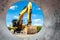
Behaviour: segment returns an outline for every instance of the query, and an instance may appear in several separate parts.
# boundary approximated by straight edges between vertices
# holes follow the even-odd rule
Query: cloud
[[[36,14],[32,14],[33,17],[36,17]]]
[[[41,8],[37,8],[37,10],[41,10]]]
[[[26,19],[28,17],[23,17]]]
[[[43,25],[42,21],[43,22],[41,19],[33,19],[32,21],[32,25],[39,26],[39,25]]]
[[[12,26],[12,22],[8,22],[10,23],[6,25],[8,26],[6,27],[10,27],[11,24]]]
[[[35,8],[37,7],[33,7],[34,10],[41,10],[41,8],[39,7]]]
[[[16,6],[12,6],[8,9],[14,10],[19,6],[14,5]]]
[[[31,21],[36,22],[40,22],[42,20],[40,19],[34,19]]]
[[[7,25],[8,27],[10,26],[8,25]]]
[[[14,18],[18,18],[18,16],[14,16]]]
[[[43,24],[38,23],[40,24],[37,23],[32,24],[35,26],[42,26]]]

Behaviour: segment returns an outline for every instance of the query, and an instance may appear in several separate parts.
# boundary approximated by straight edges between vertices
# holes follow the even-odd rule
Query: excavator
[[[32,7],[32,3],[30,1],[27,6],[25,6],[23,10],[20,12],[18,20],[16,20],[12,23],[14,24],[13,27],[14,29],[15,27],[14,34],[15,32],[20,33],[22,29],[23,30],[25,28],[25,24],[24,26],[23,21],[22,19],[25,13],[27,12],[28,14],[28,19],[27,28],[30,24],[31,26],[32,21],[31,23],[31,17]]]

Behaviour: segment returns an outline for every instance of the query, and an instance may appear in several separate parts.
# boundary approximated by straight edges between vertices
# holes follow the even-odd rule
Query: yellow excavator
[[[24,8],[20,13],[18,20],[15,20],[13,24],[16,24],[12,26],[14,27],[12,28],[16,28],[14,31],[14,33],[17,32],[21,33],[19,32],[25,28],[25,24],[23,24],[23,19],[22,21],[23,16],[27,11],[28,15],[28,21],[27,26],[30,25],[31,25],[31,16],[32,8],[32,4],[33,3],[29,2],[27,7],[24,7]]]

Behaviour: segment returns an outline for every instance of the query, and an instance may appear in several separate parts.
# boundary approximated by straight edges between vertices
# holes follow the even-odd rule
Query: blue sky
[[[25,2],[20,1],[22,2],[18,1],[20,2],[15,3],[12,5],[11,6],[8,10],[6,16],[6,23],[8,27],[10,25],[12,20],[14,19],[18,19],[19,14],[22,10],[24,7],[28,5],[28,2],[24,1]],[[40,7],[36,4],[32,2],[32,13],[31,20],[32,18],[31,22],[32,20],[32,25],[37,26],[41,25],[42,27],[44,18],[43,13]],[[26,24],[27,24],[27,14],[28,13],[24,14],[23,19],[23,23]]]

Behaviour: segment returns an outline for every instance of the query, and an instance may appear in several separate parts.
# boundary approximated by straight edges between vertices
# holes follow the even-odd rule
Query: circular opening
[[[24,36],[25,38],[27,33],[27,36],[32,35],[39,32],[41,29],[43,25],[44,19],[43,21],[44,18],[43,13],[40,7],[36,4],[32,2],[20,1],[18,2],[17,2],[11,5],[12,6],[8,9],[6,17],[6,21],[7,27],[11,32],[13,34],[16,36],[21,37],[23,34],[23,38]]]

